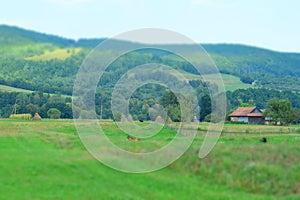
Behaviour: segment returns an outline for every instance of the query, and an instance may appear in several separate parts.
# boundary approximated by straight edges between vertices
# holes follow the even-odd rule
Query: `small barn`
[[[229,115],[230,119],[230,121],[237,122],[241,122],[251,124],[264,124],[265,122],[265,120],[263,114],[261,110],[254,106],[252,107],[240,107],[238,108],[233,112]]]

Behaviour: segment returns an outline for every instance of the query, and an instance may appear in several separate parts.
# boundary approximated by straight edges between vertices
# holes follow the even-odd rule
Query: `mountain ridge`
[[[3,35],[4,32],[11,33],[18,33],[22,36],[33,42],[49,42],[62,45],[66,45],[64,47],[76,46],[81,47],[90,47],[94,48],[101,42],[109,38],[105,37],[97,38],[86,38],[86,37],[75,39],[70,38],[53,34],[43,33],[35,30],[27,29],[17,26],[4,24],[0,24],[0,35]],[[291,54],[300,55],[300,52],[289,52],[274,50],[267,48],[252,45],[248,45],[240,43],[229,43],[223,42],[221,43],[197,43],[197,45],[203,46],[205,50],[210,51],[210,50],[214,51],[216,47],[221,52],[221,48],[225,48],[233,46],[237,49],[243,48],[242,53],[246,50],[256,49],[257,50],[266,51],[283,54]],[[158,46],[162,45],[165,46],[171,45],[174,46],[183,46],[181,45],[189,46],[194,46],[189,44],[159,44]],[[138,42],[134,42],[125,40],[118,40],[123,42],[134,43],[138,44]],[[229,50],[227,49],[223,49],[224,51]],[[8,35],[11,37],[12,35]],[[0,42],[1,45],[1,39]]]
[[[72,89],[70,84],[66,89],[61,89],[65,83],[72,84],[74,77],[81,63],[91,50],[106,38],[97,38],[91,39],[83,38],[76,40],[65,38],[58,36],[25,29],[14,26],[4,25],[0,25],[0,84],[3,84],[16,87],[16,86],[31,90],[44,89],[49,86],[52,87],[51,92],[60,92]],[[239,77],[247,83],[255,82],[259,86],[285,90],[300,91],[300,53],[283,53],[263,48],[238,44],[226,44],[202,44],[202,47],[206,50],[218,67],[221,73],[233,75]],[[155,54],[155,52],[147,51],[149,52],[141,52],[134,56],[134,59],[140,59],[137,57],[146,55],[150,61],[157,61],[157,58],[165,64],[170,64],[180,65],[182,69],[192,73],[187,64],[180,61],[172,60],[164,54]],[[44,57],[45,53],[54,51],[68,53],[67,59],[63,60],[54,57],[48,60],[28,60],[29,57]],[[183,44],[167,44],[165,45],[156,45],[159,47],[172,45],[173,48],[182,48],[187,49],[188,53],[193,53],[195,45]],[[120,49],[130,45],[132,48],[140,44],[128,41],[116,40],[116,44]],[[73,52],[72,48],[80,48],[80,51]],[[38,78],[31,74],[37,74],[43,78]],[[47,73],[52,71],[52,75]],[[130,63],[125,64],[130,66]],[[46,84],[42,83],[49,82]]]

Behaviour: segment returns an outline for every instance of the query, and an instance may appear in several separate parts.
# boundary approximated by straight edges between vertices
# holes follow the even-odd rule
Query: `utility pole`
[[[101,99],[101,103],[100,114],[100,118],[102,121],[102,114],[103,110],[102,101]]]
[[[16,100],[14,105],[13,108],[12,114],[14,114],[14,116],[17,112],[17,103],[16,105],[17,100]]]

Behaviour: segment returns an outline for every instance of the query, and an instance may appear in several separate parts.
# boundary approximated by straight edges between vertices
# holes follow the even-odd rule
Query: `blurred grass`
[[[43,120],[39,122],[11,120],[0,120],[0,199],[299,199],[300,193],[300,135],[289,133],[267,134],[268,143],[260,143],[260,139],[263,135],[257,133],[256,126],[226,125],[225,129],[232,130],[229,128],[249,129],[249,133],[223,134],[212,152],[204,159],[198,159],[198,151],[204,138],[201,134],[197,136],[189,150],[178,160],[166,168],[155,172],[143,174],[129,174],[116,171],[105,166],[93,158],[85,149],[78,137],[72,120]],[[175,133],[167,127],[151,139],[139,142],[129,142],[124,134],[111,122],[101,122],[102,127],[113,142],[125,148],[138,152],[142,149],[155,147],[163,145],[174,137]],[[274,130],[285,131],[285,127],[272,127]],[[83,120],[80,124],[88,126],[90,122]],[[201,128],[205,129],[208,124],[200,124]],[[250,132],[253,127],[254,133]]]

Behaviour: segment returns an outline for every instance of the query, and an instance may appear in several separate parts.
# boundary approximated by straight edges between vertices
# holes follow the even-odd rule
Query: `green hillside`
[[[222,78],[225,88],[226,91],[233,91],[238,89],[242,89],[253,88],[254,86],[250,84],[246,84],[241,81],[239,77],[227,74],[221,74]],[[210,79],[210,80],[214,80],[214,74],[204,75]],[[214,82],[217,81],[216,79]]]
[[[81,39],[77,41],[15,27],[0,25],[0,91],[16,92],[23,92],[34,91],[40,93],[67,95],[72,95],[75,78],[82,63],[86,57],[102,39]],[[294,107],[300,108],[298,101],[300,88],[300,54],[294,53],[282,53],[250,46],[227,44],[204,44],[203,46],[219,68],[227,91],[229,110],[239,105],[241,101],[246,102],[253,102],[261,108],[265,107],[271,98],[279,98],[289,99]],[[208,85],[215,87],[216,85],[213,81],[206,83],[191,64],[177,55],[161,50],[171,46],[169,45],[155,45],[150,48],[133,51],[121,56],[110,65],[99,81],[99,86],[96,92],[96,108],[99,116],[101,111],[105,118],[112,118],[112,114],[109,108],[112,90],[120,78],[129,70],[136,66],[151,63],[158,63],[170,66],[185,75],[196,92],[200,106],[209,108],[201,115],[206,116],[210,111],[210,101]],[[147,110],[153,103],[158,103],[167,90],[162,86],[148,85],[136,91],[131,101],[132,106],[139,105],[135,112],[134,119],[140,118],[148,119]],[[108,56],[115,55],[116,51],[128,48],[139,48],[142,44],[125,41],[114,40],[115,49],[105,49],[105,52],[99,52]],[[190,55],[191,59],[197,60],[196,45],[183,45],[173,44],[171,48],[183,51]],[[0,109],[1,116],[7,116],[15,98],[11,100],[4,99],[1,103],[4,108]],[[30,103],[34,105],[36,110],[41,109],[47,102],[37,104],[29,98]],[[209,71],[205,76],[214,81],[216,71]],[[31,105],[24,105],[23,113],[29,109]],[[93,74],[87,74],[87,79],[93,78]],[[11,95],[2,94],[6,99]],[[173,81],[172,77],[168,75],[168,80]],[[277,90],[263,90],[267,88]],[[207,103],[202,105],[202,101]]]
[[[250,84],[246,84],[241,81],[239,77],[233,75],[225,74],[221,74],[222,79],[226,91],[233,91],[238,89],[242,89],[253,88],[256,86]],[[220,80],[216,74],[211,74],[201,75],[189,73],[184,71],[180,71],[181,74],[188,80],[199,80],[204,81],[204,79],[210,80],[211,83],[215,83],[220,82]],[[170,73],[172,73],[171,71]]]
[[[48,34],[45,34],[34,31],[28,30],[21,28],[13,26],[4,25],[0,25],[0,45],[24,45],[30,43],[49,43],[60,46],[65,47],[69,46],[74,45],[75,41],[76,40],[68,39]]]
[[[0,25],[0,84],[6,85],[29,90],[41,90],[53,93],[65,93],[70,94],[72,91],[73,81],[76,73],[81,63],[90,50],[104,39],[81,39],[77,41],[56,36],[35,32],[12,26]],[[224,79],[226,85],[230,80],[236,82],[234,76],[251,82],[255,81],[256,85],[276,89],[298,91],[300,82],[300,54],[292,53],[281,53],[259,48],[240,45],[220,44],[213,45],[209,44],[204,44],[203,46],[213,59],[222,73],[232,75],[229,79]],[[137,63],[142,63],[141,59],[148,62],[159,61],[165,64],[172,64],[173,60],[162,52],[149,51],[145,52],[139,52],[130,57],[132,59],[121,65],[118,65],[119,69],[111,71],[111,73],[118,73]],[[175,68],[183,70],[190,73],[195,73],[193,69],[185,63],[177,60]],[[139,44],[123,41],[116,41],[117,47],[121,49],[127,46],[135,47]],[[192,56],[195,49],[194,45],[183,45]],[[229,90],[241,88],[247,88],[247,86],[236,83],[234,87],[228,86]],[[120,74],[110,74],[109,77],[118,77]],[[180,45],[173,45],[174,48],[184,48]],[[161,45],[157,47],[163,47],[166,45]]]
[[[42,60],[52,60],[54,59],[65,60],[75,54],[79,53],[81,50],[81,48],[60,48],[58,49],[50,50],[46,50],[43,54],[31,56],[26,58],[26,60],[31,60],[35,61]]]
[[[12,87],[4,85],[0,85],[0,91],[5,92],[18,92],[27,93],[31,93],[34,91],[28,90],[17,88]]]
[[[221,72],[226,73],[232,74],[241,77],[250,77],[255,80],[257,80],[257,84],[262,86],[267,87],[278,89],[299,91],[300,65],[300,54],[296,53],[281,53],[259,48],[240,45],[228,45],[204,45],[204,48],[208,51],[215,62],[221,71]]]

